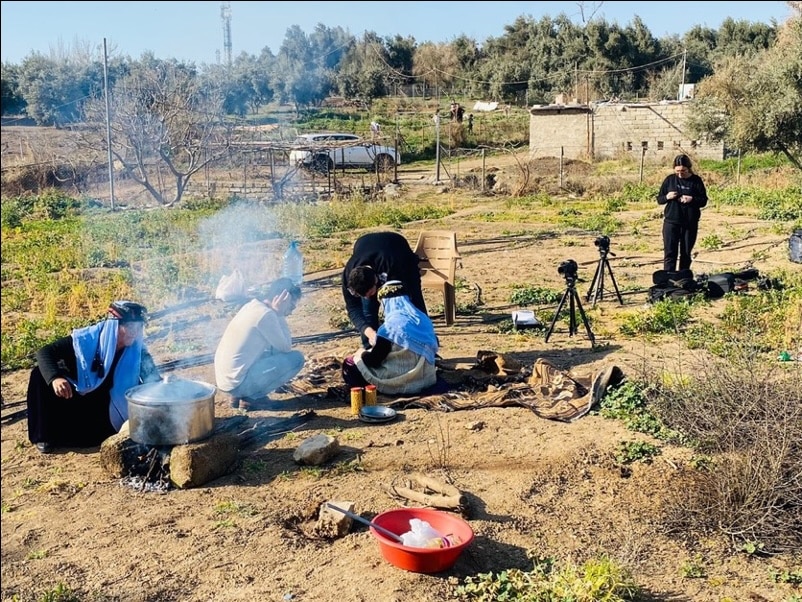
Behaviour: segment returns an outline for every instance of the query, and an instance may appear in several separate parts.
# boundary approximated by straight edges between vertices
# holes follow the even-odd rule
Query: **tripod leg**
[[[596,302],[603,300],[604,290],[604,261],[600,260],[598,268],[599,277],[598,280],[598,284],[596,292],[594,299],[594,307]]]
[[[606,266],[615,291],[620,304],[623,305],[623,301],[622,296],[619,290],[611,268],[609,261],[605,259]]]
[[[588,320],[581,304],[577,296],[576,303],[578,308],[584,325],[586,330],[587,334],[592,346],[595,346],[595,338],[593,334]]]
[[[586,301],[590,301],[595,292],[595,288],[598,280],[600,271],[597,266],[597,270],[594,273],[591,283],[586,296]]]
[[[570,293],[569,306],[569,336],[572,336],[577,333],[576,303],[578,300],[578,295],[575,289],[572,288]]]
[[[569,294],[570,289],[566,289],[558,305],[554,316],[545,336],[545,342],[549,342],[548,341],[550,337],[553,332],[555,325],[559,317],[560,312],[562,309]]]

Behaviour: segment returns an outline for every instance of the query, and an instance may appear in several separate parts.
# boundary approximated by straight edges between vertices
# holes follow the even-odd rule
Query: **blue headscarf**
[[[399,281],[388,281],[379,291],[377,296],[381,301],[384,313],[384,322],[377,331],[378,336],[385,338],[405,349],[407,349],[424,357],[427,362],[434,364],[439,345],[432,321],[426,314],[412,304],[408,296],[403,291],[403,284]]]
[[[76,356],[77,368],[77,380],[72,382],[78,394],[85,394],[97,388],[110,373],[116,350],[119,320],[111,317],[91,326],[73,330],[72,334],[73,348]],[[123,350],[114,372],[114,379],[110,394],[109,418],[117,432],[128,418],[128,407],[125,392],[139,383],[143,340],[139,336],[133,344]],[[95,362],[96,356],[99,361]]]

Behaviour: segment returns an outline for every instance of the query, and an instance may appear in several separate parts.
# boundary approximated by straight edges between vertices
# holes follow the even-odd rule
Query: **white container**
[[[512,312],[512,320],[515,328],[523,328],[541,326],[542,324],[537,318],[533,310],[517,310]]]
[[[304,259],[297,242],[292,240],[283,257],[282,276],[290,279],[295,285],[300,286],[304,278]]]

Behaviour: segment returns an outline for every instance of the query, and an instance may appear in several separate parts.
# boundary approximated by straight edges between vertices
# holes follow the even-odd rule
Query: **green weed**
[[[537,557],[530,553],[529,557],[534,559],[534,568],[530,571],[510,569],[495,573],[491,572],[465,577],[463,583],[455,588],[454,594],[458,599],[479,602],[495,602],[499,601],[516,602],[593,602],[597,601],[614,602],[623,602],[637,599],[640,589],[631,578],[628,572],[606,557],[591,559],[579,567],[569,563],[559,566],[552,557]]]
[[[654,456],[658,455],[662,452],[659,447],[653,444],[642,441],[626,441],[619,443],[615,456],[616,461],[621,464],[628,464],[636,462],[650,463]]]
[[[689,579],[702,578],[706,576],[706,572],[702,556],[698,554],[691,559],[684,560],[680,570],[682,576]]]

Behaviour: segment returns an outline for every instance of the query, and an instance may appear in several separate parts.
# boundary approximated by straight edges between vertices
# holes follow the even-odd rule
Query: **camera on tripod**
[[[566,280],[576,280],[578,271],[578,265],[576,261],[572,259],[561,262],[557,269],[559,274],[563,275]]]
[[[594,242],[594,245],[599,248],[600,251],[609,251],[611,241],[609,237],[605,235],[603,235],[596,238]]]

